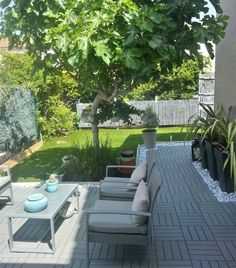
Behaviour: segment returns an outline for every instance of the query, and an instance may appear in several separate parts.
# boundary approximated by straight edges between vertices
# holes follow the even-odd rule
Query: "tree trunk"
[[[114,85],[114,90],[110,96],[106,96],[108,95],[104,92],[100,90],[97,94],[93,102],[91,110],[92,124],[92,130],[93,144],[95,147],[99,147],[99,133],[98,122],[99,124],[97,117],[96,118],[98,108],[102,101],[108,102],[112,102],[117,95],[118,93],[118,86],[116,80],[113,81]]]
[[[102,100],[99,96],[99,94],[97,94],[93,102],[91,110],[92,124],[92,130],[93,144],[95,147],[99,147],[99,134],[98,121],[96,117],[98,108]]]

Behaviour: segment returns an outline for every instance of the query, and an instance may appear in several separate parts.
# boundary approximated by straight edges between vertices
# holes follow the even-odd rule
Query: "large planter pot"
[[[152,149],[155,148],[156,144],[156,130],[143,130],[142,133],[145,147],[148,149]]]
[[[218,177],[217,167],[216,158],[214,153],[213,146],[211,142],[207,140],[205,140],[206,149],[207,153],[208,164],[208,168],[210,175],[213,180],[216,180],[220,179]]]
[[[219,184],[222,191],[225,192],[229,193],[234,192],[234,180],[231,175],[230,172],[230,166],[228,162],[224,169],[224,165],[226,158],[227,160],[228,154],[226,151],[221,150],[215,146],[214,147],[214,153],[216,158],[217,168],[219,180]]]
[[[207,152],[205,143],[205,139],[203,139],[200,143],[200,148],[201,158],[202,168],[204,169],[208,169],[208,163]]]

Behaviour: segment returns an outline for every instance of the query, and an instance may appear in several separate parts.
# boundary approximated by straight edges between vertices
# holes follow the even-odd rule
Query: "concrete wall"
[[[232,105],[236,104],[236,0],[221,0],[221,5],[224,11],[224,13],[230,17],[229,24],[227,28],[225,37],[216,48],[216,60],[215,81],[216,85],[215,86],[215,105],[221,103],[226,108]]]

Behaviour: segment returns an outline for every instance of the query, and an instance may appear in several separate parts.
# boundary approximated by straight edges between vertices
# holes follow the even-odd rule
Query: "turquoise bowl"
[[[57,190],[59,182],[58,178],[55,182],[50,182],[48,179],[46,182],[46,190],[49,192],[55,192]]]
[[[47,197],[40,193],[36,193],[31,195],[25,200],[24,205],[24,207],[25,211],[30,212],[38,212],[46,208],[48,204],[48,200]]]

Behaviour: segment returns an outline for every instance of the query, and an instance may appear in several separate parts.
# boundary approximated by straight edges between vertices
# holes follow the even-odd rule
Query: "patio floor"
[[[91,267],[121,267],[126,268],[147,267],[184,268],[188,267],[199,268],[215,268],[236,267],[236,203],[219,203],[202,180],[191,163],[190,146],[179,145],[181,146],[160,146],[156,152],[158,171],[157,176],[162,176],[163,185],[155,207],[155,241],[150,248],[137,246],[130,246],[99,244],[90,244],[91,260]],[[11,211],[12,206],[0,203],[0,267],[84,267],[85,247],[85,211],[98,197],[98,188],[84,185],[79,188],[81,193],[80,200],[81,212],[66,220],[58,220],[56,228],[56,254],[26,253],[10,253],[8,247],[7,214]],[[21,227],[24,222],[16,219],[13,226],[17,232],[17,237],[30,238],[36,235],[40,237],[45,229],[45,224],[34,221],[27,222]],[[34,189],[33,185],[27,184],[14,184],[16,206],[26,198]]]

